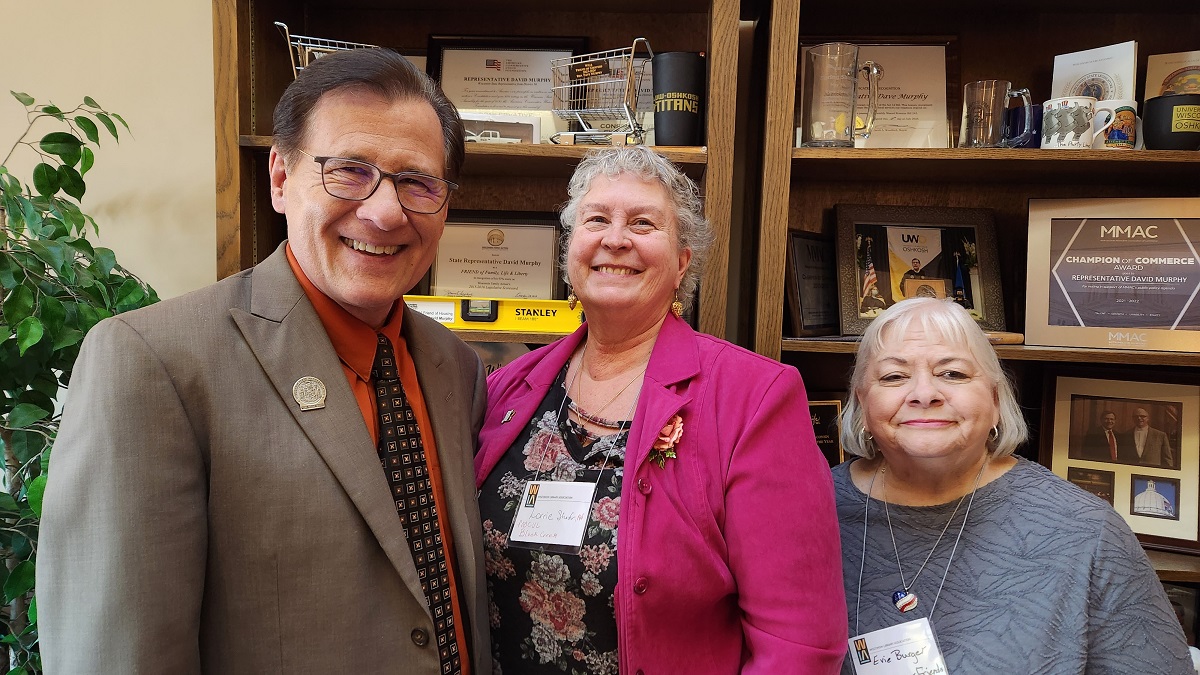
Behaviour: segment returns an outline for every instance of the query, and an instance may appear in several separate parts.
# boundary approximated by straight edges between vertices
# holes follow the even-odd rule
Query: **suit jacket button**
[[[635,582],[633,588],[634,592],[639,595],[645,593],[648,587],[648,580],[644,577],[639,577]]]
[[[642,494],[647,495],[652,491],[652,486],[650,482],[644,478],[639,478],[637,481],[637,488]]]
[[[420,628],[415,628],[411,633],[411,638],[414,644],[419,647],[423,647],[427,645],[429,641],[429,637],[427,632]]]

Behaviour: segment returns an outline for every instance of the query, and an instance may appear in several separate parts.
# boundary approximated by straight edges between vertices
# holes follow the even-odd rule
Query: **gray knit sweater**
[[[979,489],[931,621],[950,675],[987,674],[1135,674],[1194,675],[1184,636],[1159,581],[1132,531],[1109,505],[1032,462],[1021,460],[1006,474]],[[862,554],[865,495],[851,482],[848,461],[833,470],[842,542],[850,636],[929,615],[966,507],[965,502],[916,584],[911,580],[953,511],[955,503],[929,507],[889,506],[905,577],[920,600],[917,609],[903,615],[892,605],[892,592],[902,587],[882,502],[871,500],[858,627],[855,616]],[[848,658],[842,673],[854,673]]]

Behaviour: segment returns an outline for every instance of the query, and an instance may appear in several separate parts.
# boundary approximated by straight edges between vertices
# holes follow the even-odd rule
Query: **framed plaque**
[[[856,147],[878,148],[953,147],[957,132],[953,127],[960,115],[961,95],[957,36],[888,37],[838,36],[801,36],[799,54],[802,63],[807,51],[817,44],[832,42],[848,42],[859,46],[859,62],[870,60],[880,65],[884,73],[879,84],[879,97],[873,129],[868,138],[855,138]],[[867,97],[866,77],[859,73],[859,100],[864,116]],[[797,107],[796,147],[800,145],[801,108]],[[804,67],[797,71],[797,93],[803,92]]]
[[[836,261],[833,240],[809,232],[791,230],[788,234],[786,277],[786,302],[791,321],[791,336],[795,337],[833,334],[838,331],[839,321],[838,302],[835,268]]]
[[[1200,386],[1189,384],[1185,376],[1163,377],[1163,381],[1147,381],[1144,375],[1121,369],[1110,371],[1115,380],[1081,376],[1097,374],[1080,368],[1055,368],[1048,374],[1047,394],[1044,398],[1040,461],[1058,475],[1109,503],[1119,512],[1146,547],[1200,554]]]
[[[992,212],[984,209],[861,205],[836,205],[837,235],[836,243],[841,333],[848,335],[861,335],[871,321],[894,303],[909,297],[949,297],[967,309],[985,331],[1005,331],[1005,326],[996,243]]]
[[[840,430],[842,407],[842,402],[839,398],[828,400],[809,400],[810,415],[818,447],[831,467],[841,463],[846,459],[840,443]]]
[[[436,296],[536,299],[549,300],[558,296],[558,220],[550,213],[515,219],[511,214],[491,216],[451,214],[446,223],[431,271],[430,294]]]
[[[429,39],[427,73],[441,85],[444,94],[459,108],[475,110],[536,111],[552,111],[551,61],[587,51],[587,37],[555,37],[499,36],[492,37],[431,35]]]
[[[1026,319],[1026,343],[1035,345],[1198,352],[1200,347],[1200,198],[1170,199],[1120,199],[1030,200]]]

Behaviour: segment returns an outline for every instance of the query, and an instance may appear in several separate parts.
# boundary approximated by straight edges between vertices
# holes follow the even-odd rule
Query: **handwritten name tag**
[[[518,503],[509,537],[510,545],[532,548],[549,548],[578,552],[581,546],[591,511],[596,484],[588,482],[528,481]]]
[[[916,620],[853,637],[849,641],[850,655],[856,675],[947,675],[947,669],[927,618]]]

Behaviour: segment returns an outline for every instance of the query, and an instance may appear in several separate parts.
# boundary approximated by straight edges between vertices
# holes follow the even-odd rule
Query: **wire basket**
[[[282,22],[273,22],[281,32],[290,46],[289,52],[295,77],[315,59],[334,52],[355,49],[378,48],[377,45],[366,44],[291,34],[286,24]]]
[[[577,121],[589,143],[608,143],[615,134],[625,137],[635,143],[641,143],[644,131],[636,119],[637,99],[646,63],[654,56],[647,39],[639,37],[629,47],[551,60],[553,98],[552,108],[557,117]],[[620,122],[617,129],[597,130],[591,124]],[[639,43],[644,49],[643,56],[638,54]]]

